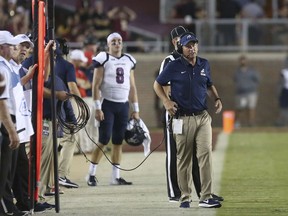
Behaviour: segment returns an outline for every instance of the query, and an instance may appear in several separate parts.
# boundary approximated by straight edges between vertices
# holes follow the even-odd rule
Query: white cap
[[[83,51],[78,49],[76,49],[72,51],[70,55],[70,59],[73,60],[80,60],[85,63],[89,60],[85,57],[85,56]]]
[[[107,45],[110,41],[111,43],[111,39],[112,40],[115,38],[120,38],[122,41],[122,38],[120,34],[116,32],[112,33],[107,37]]]
[[[0,45],[6,44],[13,45],[17,45],[20,44],[16,41],[14,41],[14,37],[13,36],[9,31],[1,30],[0,33]]]
[[[19,34],[15,36],[13,40],[18,44],[25,43],[23,42],[28,42],[33,49],[34,45],[31,41],[27,35],[23,34]]]

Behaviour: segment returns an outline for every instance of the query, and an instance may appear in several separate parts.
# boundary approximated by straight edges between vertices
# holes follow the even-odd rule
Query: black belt
[[[179,116],[196,116],[204,114],[205,110],[201,110],[203,111],[193,112],[189,112],[181,111],[179,112]]]

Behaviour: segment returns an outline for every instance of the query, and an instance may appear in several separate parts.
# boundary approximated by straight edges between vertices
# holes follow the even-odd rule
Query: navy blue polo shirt
[[[43,98],[43,118],[50,119],[50,121],[52,116],[51,103],[51,99],[49,98]],[[55,76],[55,91],[66,91],[67,93],[67,89],[65,85],[61,79],[59,77]],[[44,83],[44,87],[51,89],[51,77],[49,77],[49,79]],[[57,100],[56,98],[56,102],[57,104]]]
[[[65,118],[67,122],[76,122],[76,120],[70,100],[67,100],[63,102],[63,108],[61,111],[61,116]],[[51,103],[51,99],[49,98],[44,98],[43,103],[43,119],[47,119],[51,120],[52,116]],[[67,93],[67,89],[64,83],[59,77],[55,76],[55,91],[66,91]],[[47,80],[44,84],[45,87],[50,89],[51,87],[51,77],[49,77],[48,82]],[[58,102],[57,98],[56,100],[56,104]]]
[[[207,87],[211,87],[213,83],[211,79],[210,66],[208,60],[197,56],[196,64],[193,66],[186,60],[181,56],[181,57],[167,64],[167,65],[159,75],[156,80],[160,85],[165,86],[169,81],[171,86],[171,99],[178,104],[178,109],[187,112],[197,112],[202,111],[207,109],[206,101],[207,93]]]
[[[66,60],[61,56],[57,55],[55,61],[55,73],[65,84],[68,90],[68,82],[75,82],[76,84],[76,74],[75,69],[73,64]]]

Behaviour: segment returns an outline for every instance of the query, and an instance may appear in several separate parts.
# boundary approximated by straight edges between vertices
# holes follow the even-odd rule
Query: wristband
[[[215,100],[215,102],[218,100],[222,101],[221,100],[220,96],[219,98],[218,96]]]
[[[139,105],[136,101],[135,103],[132,103],[132,108],[133,112],[139,112]]]
[[[95,107],[96,110],[101,110],[102,106],[101,108],[101,104],[100,100],[95,100],[95,105],[94,103]]]

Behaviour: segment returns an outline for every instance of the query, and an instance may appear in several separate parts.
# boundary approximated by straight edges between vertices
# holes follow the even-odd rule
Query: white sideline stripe
[[[222,132],[218,135],[216,143],[216,148],[213,152],[213,159],[212,157],[213,165],[213,181],[214,193],[218,194],[221,196],[221,194],[219,194],[220,190],[221,184],[221,179],[223,168],[225,157],[226,150],[228,145],[228,142],[229,134]],[[225,201],[225,196],[224,199]]]

